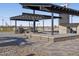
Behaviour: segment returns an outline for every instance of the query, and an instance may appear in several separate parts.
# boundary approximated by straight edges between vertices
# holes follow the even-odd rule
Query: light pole
[[[10,21],[10,27],[11,25],[11,19]]]
[[[2,19],[2,26],[4,26],[4,19]]]

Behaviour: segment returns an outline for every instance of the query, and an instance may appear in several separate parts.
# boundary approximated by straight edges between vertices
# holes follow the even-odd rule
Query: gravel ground
[[[79,39],[70,40],[58,42],[52,43],[38,42],[33,42],[30,40],[25,39],[27,40],[25,41],[28,41],[26,45],[14,45],[0,46],[0,55],[3,56],[79,56]],[[9,32],[7,36],[4,32],[4,36],[3,37],[9,36],[10,37],[17,37],[21,38],[19,37],[23,38],[24,37],[23,33],[22,35],[19,34],[17,35],[10,33]],[[0,38],[3,33],[1,34],[0,32]]]

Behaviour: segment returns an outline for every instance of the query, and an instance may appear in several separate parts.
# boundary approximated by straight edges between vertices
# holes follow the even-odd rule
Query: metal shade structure
[[[33,26],[35,32],[35,22],[41,20],[45,19],[43,20],[50,19],[51,19],[51,16],[45,15],[35,14],[23,13],[22,14],[22,15],[10,17],[10,20],[15,20],[15,27],[17,31],[17,21],[33,21],[33,23],[34,21]],[[54,16],[52,17],[55,18],[60,18],[62,17]],[[16,31],[15,30],[15,32],[16,32]]]
[[[10,20],[15,20],[15,28],[17,23],[16,20],[23,21],[33,21],[33,29],[34,27],[33,31],[35,32],[35,22],[39,20],[41,20],[52,19],[52,27],[51,25],[52,29],[52,35],[53,33],[53,19],[56,18],[62,18],[58,16],[54,16],[53,13],[51,16],[45,15],[35,14],[35,10],[39,10],[50,11],[45,7],[51,7],[53,5],[51,4],[46,3],[48,4],[42,4],[38,3],[33,5],[34,4],[27,3],[23,4],[25,3],[21,3],[22,7],[24,8],[28,8],[33,10],[33,14],[26,13],[22,13],[22,15],[11,17],[10,16]]]
[[[79,16],[79,11],[77,10],[76,10],[69,8],[64,7],[53,4],[49,3],[19,3],[21,4],[23,8],[33,9],[34,10],[38,10],[50,12],[57,13],[66,13],[66,14]]]
[[[23,21],[33,21],[33,20],[37,21],[45,19],[46,20],[47,19],[51,19],[51,16],[46,15],[34,14],[26,13],[22,13],[22,15],[10,17],[10,20],[14,20]],[[56,18],[60,18],[62,17],[54,16],[52,17]]]
[[[35,20],[36,21],[44,19],[51,19],[51,16],[43,15],[35,14],[23,13],[22,14],[22,15],[11,17],[10,16],[10,20],[14,20],[27,21],[31,21]]]
[[[33,21],[33,19],[24,15],[20,15],[16,16],[10,17],[10,20],[14,20],[21,21]],[[37,20],[36,20],[34,21],[39,21]]]

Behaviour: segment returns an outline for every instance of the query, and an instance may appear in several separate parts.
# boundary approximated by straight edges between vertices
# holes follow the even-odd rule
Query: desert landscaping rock
[[[0,46],[0,56],[73,56],[71,55],[75,56],[79,56],[79,39],[69,40],[57,42],[53,43],[54,42],[49,42],[49,43],[42,41],[34,41],[27,39],[24,40],[28,41],[27,44],[22,46],[18,45],[12,45],[4,46]],[[16,37],[20,37],[20,36],[24,38],[25,38],[22,33],[22,35],[18,34],[20,35],[17,35]],[[12,33],[11,37],[13,35]],[[14,36],[15,38],[15,34]]]

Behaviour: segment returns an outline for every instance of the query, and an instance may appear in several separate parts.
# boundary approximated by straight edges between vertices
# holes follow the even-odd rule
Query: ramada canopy
[[[23,13],[22,15],[10,17],[10,20],[15,20],[28,21],[33,21],[33,20],[37,21],[43,19],[51,19],[51,16],[43,15],[35,14]]]
[[[76,10],[69,8],[64,7],[53,4],[49,3],[19,3],[21,4],[23,8],[27,8],[35,10],[39,10],[44,11],[56,13],[66,13],[66,14],[79,16],[79,11],[77,10]]]
[[[22,13],[22,15],[10,17],[10,20],[16,20],[27,21],[31,21],[35,20],[36,21],[44,19],[51,19],[51,16],[46,15],[34,14],[26,13]],[[54,16],[53,18],[62,18],[60,17]]]

